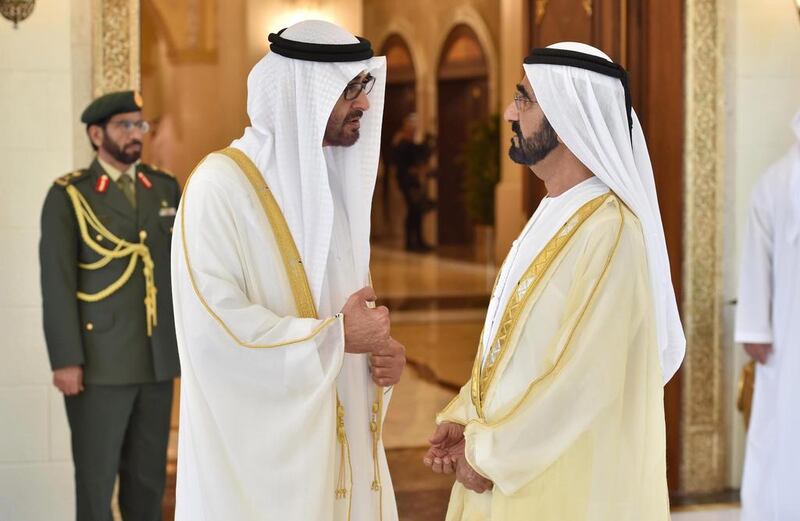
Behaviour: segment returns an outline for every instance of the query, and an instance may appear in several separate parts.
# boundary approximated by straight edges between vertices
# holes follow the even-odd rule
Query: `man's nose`
[[[362,90],[354,101],[352,108],[361,110],[365,112],[370,108],[370,104],[369,99],[367,94]]]
[[[511,122],[518,121],[519,118],[515,103],[511,101],[507,106],[504,112],[503,116],[506,121]]]

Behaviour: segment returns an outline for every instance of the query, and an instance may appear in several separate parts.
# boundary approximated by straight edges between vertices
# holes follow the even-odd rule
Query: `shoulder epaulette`
[[[73,183],[85,175],[85,171],[81,170],[77,170],[70,173],[60,177],[55,180],[54,184],[65,187]]]
[[[148,170],[148,173],[159,175],[173,179],[175,179],[174,174],[156,165],[142,163],[142,166]]]

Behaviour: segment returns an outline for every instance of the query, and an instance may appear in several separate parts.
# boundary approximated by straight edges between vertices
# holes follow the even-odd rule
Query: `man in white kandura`
[[[391,385],[398,381],[405,362],[404,347],[390,338],[388,310],[368,305],[377,298],[368,286],[370,206],[376,177],[385,82],[385,58],[375,58],[369,43],[328,22],[304,21],[270,36],[271,50],[251,71],[248,81],[248,113],[252,124],[230,148],[211,154],[200,163],[187,183],[175,225],[172,261],[173,296],[182,375],[176,516],[177,521],[216,521],[397,520],[396,505],[381,438],[381,430]]]
[[[794,118],[794,131],[798,139],[785,156],[771,167],[755,186],[743,248],[735,333],[735,339],[757,363],[754,394],[747,440],[742,491],[742,521],[779,521],[800,519],[800,480],[797,475],[800,464],[800,322],[800,198],[800,111]]]
[[[504,115],[516,133],[509,154],[514,161],[528,166],[545,184],[548,193],[512,247],[500,271],[490,302],[471,380],[437,418],[438,426],[424,461],[437,472],[457,472],[447,516],[449,521],[663,521],[669,519],[666,471],[663,387],[682,362],[685,341],[678,315],[650,159],[640,123],[630,105],[626,72],[596,48],[576,43],[563,43],[535,50],[525,59],[525,75]]]

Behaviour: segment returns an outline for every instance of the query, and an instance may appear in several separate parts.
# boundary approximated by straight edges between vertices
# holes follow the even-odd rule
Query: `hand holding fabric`
[[[376,300],[376,295],[373,289],[369,287],[365,287],[350,296],[342,309],[344,317],[345,339],[345,352],[352,353],[369,353],[382,351],[387,349],[389,345],[390,322],[388,309],[383,306],[375,308],[369,308],[367,304]]]
[[[405,352],[405,348],[401,343],[390,337],[386,348],[374,351],[370,356],[370,361],[373,381],[380,386],[386,387],[397,384],[399,381],[406,362]]]

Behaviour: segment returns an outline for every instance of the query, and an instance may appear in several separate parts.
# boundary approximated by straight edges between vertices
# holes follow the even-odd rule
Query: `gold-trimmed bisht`
[[[139,234],[139,243],[129,242],[116,236],[104,226],[92,209],[83,195],[72,185],[67,185],[66,190],[74,209],[82,241],[101,258],[91,263],[80,263],[78,268],[86,270],[97,270],[106,266],[114,260],[130,257],[127,268],[119,278],[101,291],[94,293],[77,292],[77,299],[86,302],[98,302],[111,296],[126,284],[132,276],[141,257],[145,282],[145,295],[144,302],[146,313],[147,335],[152,336],[153,328],[157,326],[157,290],[154,278],[154,263],[149,249],[146,244],[147,234],[143,229]],[[93,234],[100,240],[105,240],[114,245],[113,249],[106,248],[97,242]]]
[[[518,282],[504,310],[500,324],[486,356],[482,356],[483,336],[482,332],[478,353],[473,366],[471,382],[471,398],[479,417],[484,418],[483,406],[497,370],[506,354],[510,337],[516,328],[519,317],[544,274],[561,251],[581,226],[612,194],[606,193],[587,202],[563,225],[555,236],[551,238],[542,250],[534,259]]]
[[[229,158],[236,164],[254,189],[271,228],[282,257],[299,317],[319,319],[303,264],[290,230],[281,210],[259,170],[243,151],[231,147],[216,152]],[[181,237],[186,265],[190,281],[196,295],[205,309],[238,345],[249,348],[273,348],[286,346],[309,340],[333,322],[336,318],[328,318],[306,337],[277,344],[265,345],[253,345],[242,342],[205,301],[193,276],[185,234],[184,212],[189,185],[192,175],[186,182],[181,209]],[[345,410],[338,397],[338,392],[335,403],[336,411],[336,434],[340,449],[340,465],[334,497],[341,500],[349,497],[348,520],[352,503],[352,467],[349,444],[345,424]],[[383,388],[375,385],[376,398],[372,406],[369,426],[372,434],[372,450],[374,474],[371,489],[379,493],[380,520],[383,516],[382,489],[379,466],[379,446],[382,433],[383,399]]]

